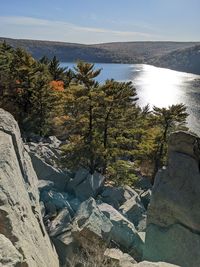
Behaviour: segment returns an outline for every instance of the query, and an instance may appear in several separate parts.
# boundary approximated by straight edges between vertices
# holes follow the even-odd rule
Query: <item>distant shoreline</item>
[[[0,37],[0,42],[5,41],[15,48],[20,47],[25,49],[32,54],[32,56],[38,59],[44,56],[51,58],[55,56],[62,62],[75,62],[79,60],[82,60],[95,63],[124,64],[149,64],[158,67],[167,68],[172,70],[190,73],[200,75],[200,42],[184,42],[162,41],[147,41],[125,42],[119,42],[96,44],[91,45],[71,43],[48,41],[16,39]]]

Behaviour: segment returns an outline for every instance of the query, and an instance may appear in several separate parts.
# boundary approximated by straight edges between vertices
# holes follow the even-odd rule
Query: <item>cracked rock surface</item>
[[[193,267],[200,266],[200,256],[199,252],[200,246],[200,225],[199,221],[200,215],[200,181],[199,160],[200,156],[199,151],[199,138],[191,134],[183,132],[176,132],[170,136],[169,144],[168,163],[167,167],[158,172],[153,189],[151,201],[148,209],[147,220],[147,228],[145,244],[144,259],[151,261],[165,261],[179,265],[183,267]]]
[[[12,115],[0,108],[0,241],[0,266],[39,267],[59,266],[57,255],[44,227],[40,210],[39,201],[39,196],[37,186],[38,181],[29,156],[25,150],[21,138],[18,126]]]

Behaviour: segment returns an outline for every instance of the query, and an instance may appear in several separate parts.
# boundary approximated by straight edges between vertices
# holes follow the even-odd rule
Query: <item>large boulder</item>
[[[54,237],[59,235],[65,231],[65,230],[68,226],[72,220],[69,210],[67,208],[63,208],[54,219],[50,222],[49,227],[49,235]]]
[[[177,265],[171,264],[164,262],[150,262],[145,261],[129,266],[126,267],[180,267]]]
[[[132,222],[138,231],[144,231],[146,228],[146,211],[143,205],[139,196],[140,195],[135,195],[135,196],[129,199],[121,206],[120,206],[119,210],[128,220]]]
[[[112,206],[116,209],[117,209],[128,200],[133,197],[138,195],[138,193],[130,187],[126,185],[122,187],[114,187],[109,185],[105,185],[103,189],[101,195],[101,200],[106,203]]]
[[[32,163],[35,171],[38,177],[38,179],[42,180],[46,180],[51,181],[54,183],[54,186],[57,190],[64,191],[65,188],[67,184],[69,178],[66,172],[59,168],[53,166],[49,164],[38,155],[34,153],[29,151],[29,155],[31,156]]]
[[[31,157],[33,166],[39,179],[42,180],[48,180],[53,182],[55,188],[62,191],[64,190],[69,179],[70,179],[68,171],[59,167],[59,163],[61,160],[62,156],[62,152],[59,148],[61,141],[56,138],[55,136],[52,136],[47,138],[43,138],[39,137],[39,142],[29,142],[25,144],[26,149]],[[36,140],[33,137],[33,140],[37,141],[37,137]]]
[[[57,217],[51,221],[49,229],[49,233],[53,241],[59,256],[61,266],[65,267],[68,266],[74,266],[82,260],[82,252],[93,255],[96,251],[101,250],[104,246],[110,242],[110,235],[112,224],[109,220],[97,207],[94,199],[90,198],[81,204],[71,225],[69,223],[71,220],[70,214],[67,209],[61,210]]]
[[[71,192],[71,193],[75,194],[76,197],[83,201],[91,197],[96,197],[101,190],[103,186],[105,179],[106,178],[96,171],[94,174],[90,174],[88,170],[82,168],[77,171],[74,178],[70,180],[70,181],[67,186],[67,191]]]
[[[28,149],[30,153],[35,154],[36,154],[43,160],[48,164],[53,165],[51,166],[57,167],[61,157],[61,150],[47,143],[42,143],[44,142],[35,143],[31,142],[26,144],[26,148]]]
[[[112,249],[107,248],[104,253],[105,260],[105,264],[106,262],[108,266],[125,267],[131,267],[136,261],[129,255],[125,253],[124,254],[121,250],[114,248],[110,248]]]
[[[55,189],[47,190],[41,190],[41,188],[40,187],[41,192],[40,194],[40,198],[41,202],[43,202],[46,209],[46,214],[47,214],[52,217],[52,216],[55,217],[62,209],[67,208],[69,211],[71,216],[73,217],[77,211],[81,203],[79,199],[76,198],[68,193],[64,192],[60,192],[53,190]]]
[[[199,169],[200,149],[200,139],[191,134],[183,132],[177,132],[172,134],[169,141],[169,147],[168,166],[157,173],[153,189],[151,201],[148,210],[148,222],[145,245],[144,258],[151,261],[164,261],[176,264],[185,267],[191,267],[200,266],[200,256],[199,252],[200,244],[200,226],[199,222],[200,214],[200,173]]]
[[[48,267],[50,261],[53,267],[59,266],[57,255],[46,231],[43,223],[40,210],[39,197],[37,186],[38,181],[29,156],[24,147],[21,138],[19,129],[17,124],[13,117],[7,112],[1,109],[0,110],[0,187],[0,257],[0,266],[19,266],[23,267],[27,266],[31,267],[40,266]]]
[[[121,250],[126,252],[131,255],[134,259],[139,260],[141,259],[143,252],[143,247],[144,243],[142,239],[138,233],[134,225],[110,205],[105,203],[102,203],[98,205],[99,209],[111,222],[113,226],[111,230],[111,238],[121,249]]]
[[[60,265],[62,267],[70,266],[71,267],[74,260],[78,254],[79,246],[77,242],[75,240],[72,235],[72,227],[70,223],[71,221],[71,216],[67,208],[63,208],[54,219],[49,222],[48,232],[51,237],[56,249],[57,253],[59,257]]]
[[[61,141],[56,138],[58,137],[52,136],[45,138],[40,136],[30,137],[30,136],[26,139],[29,139],[29,143],[28,141],[25,146],[31,153],[36,154],[41,158],[47,163],[55,167],[57,167],[60,160],[62,156],[62,151],[59,147],[62,143]]]
[[[102,243],[104,242],[109,243],[111,238],[111,231],[113,226],[111,222],[100,210],[97,206],[95,200],[91,198],[82,203],[74,219],[73,223],[73,227],[72,231],[73,235],[77,241],[81,244],[81,246],[87,249],[91,246],[91,248],[98,245],[98,243]]]

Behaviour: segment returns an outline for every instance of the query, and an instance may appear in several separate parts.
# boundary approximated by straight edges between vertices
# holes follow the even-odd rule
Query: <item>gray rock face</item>
[[[29,152],[32,162],[34,169],[38,177],[38,179],[42,180],[46,180],[51,181],[54,183],[54,187],[59,190],[62,191],[64,190],[68,181],[68,177],[66,173],[62,170],[51,165],[47,163],[41,158],[38,155],[31,152]]]
[[[117,209],[128,200],[133,197],[139,195],[133,189],[128,186],[120,187],[105,186],[102,193],[101,194],[101,200],[106,203],[112,206],[116,209]]]
[[[131,255],[134,259],[139,260],[141,259],[143,252],[143,246],[144,244],[141,238],[138,234],[136,230],[134,225],[116,210],[111,206],[105,203],[103,203],[98,206],[100,211],[110,220],[113,225],[111,232],[111,238],[115,243],[119,245],[122,250],[124,250]]]
[[[177,132],[171,135],[169,142],[169,156],[167,168],[161,170],[157,174],[150,204],[148,211],[148,222],[145,245],[144,259],[152,261],[164,261],[176,264],[185,267],[191,267],[200,266],[200,256],[199,252],[200,244],[200,226],[199,222],[200,214],[200,182],[199,159],[199,139],[195,136],[181,132]]]
[[[100,210],[97,206],[95,200],[91,198],[82,203],[79,209],[73,222],[73,227],[72,232],[75,237],[82,246],[83,247],[90,245],[94,246],[95,243],[102,242],[101,240],[103,240],[107,243],[111,242],[110,241],[111,235],[110,236],[111,232],[113,226],[111,222]]]
[[[119,209],[120,212],[131,222],[132,222],[138,231],[144,231],[146,228],[146,211],[143,205],[139,196],[137,195],[135,195],[135,196],[127,200]]]
[[[62,170],[64,169],[59,168],[58,163],[60,162],[61,158],[61,151],[58,146],[62,143],[55,136],[51,136],[47,138],[42,138],[39,143],[36,143],[32,142],[26,143],[26,149],[31,157],[33,166],[37,175],[39,180],[45,180],[53,182],[55,188],[63,192],[65,188],[67,183],[70,178],[69,178],[67,170]]]
[[[151,197],[152,193],[152,191],[153,190],[149,189],[148,190],[143,192],[140,196],[141,202],[142,202],[144,207],[146,208],[144,209],[147,209],[150,202]]]
[[[106,249],[104,253],[104,257],[108,260],[111,266],[123,267],[130,266],[130,267],[136,262],[132,257],[125,253],[124,253],[118,249],[111,248],[113,249]]]
[[[64,231],[70,223],[72,219],[70,213],[67,208],[63,208],[55,218],[56,219],[52,220],[50,225],[49,232],[50,236],[57,236],[63,232],[65,232]]]
[[[178,267],[178,265],[171,264],[164,262],[150,262],[144,261],[139,263],[132,265],[134,266],[129,266],[132,267]],[[129,267],[128,265],[127,267]]]
[[[20,132],[17,124],[13,117],[7,112],[1,109],[0,110],[0,187],[0,265],[5,266],[33,267],[40,266],[49,267],[49,261],[55,267],[59,266],[57,255],[51,243],[42,221],[39,202],[39,196],[37,188],[37,177],[34,171],[28,154],[25,150],[20,136]]]
[[[40,142],[32,142],[28,142],[26,145],[26,147],[31,153],[36,154],[43,160],[48,164],[53,165],[51,166],[57,167],[57,165],[61,157],[62,152],[61,151],[59,148],[60,144],[61,146],[61,141],[59,140],[54,136],[50,136],[50,137],[41,139]]]
[[[67,187],[67,191],[70,191],[75,194],[76,197],[83,201],[91,197],[96,197],[100,190],[101,190],[105,180],[105,177],[103,176],[99,173],[95,172],[94,174],[90,174],[86,169],[82,169],[78,170],[74,178],[68,183]]]
[[[45,191],[48,191],[54,189],[54,183],[52,181],[44,180],[39,180],[38,183],[38,188],[40,192],[40,194]]]
[[[24,264],[24,266],[27,266],[27,263],[24,262],[23,257],[15,247],[10,240],[5,237],[4,235],[0,234],[0,266],[6,266],[8,267],[17,266],[17,263],[20,267],[20,264]]]

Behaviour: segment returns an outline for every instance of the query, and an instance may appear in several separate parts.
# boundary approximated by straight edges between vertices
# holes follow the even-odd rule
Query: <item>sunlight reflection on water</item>
[[[194,80],[200,79],[200,76],[188,73],[180,72],[162,68],[158,68],[153,66],[147,65],[132,65],[132,80],[137,90],[139,98],[139,104],[142,106],[149,104],[152,109],[153,105],[160,107],[167,107],[173,104],[184,103],[187,107],[187,112],[190,114],[188,120],[188,125],[190,129],[200,135],[200,85],[196,87],[194,85]]]
[[[146,65],[142,66],[143,70],[141,75],[138,75],[138,77],[134,79],[135,84],[137,84],[137,87],[142,87],[138,91],[139,94],[142,102],[150,103],[150,105],[155,105],[161,107],[165,107],[172,104],[176,104],[177,103],[179,99],[181,94],[180,89],[180,80],[177,74],[174,72],[167,69],[161,69]]]
[[[101,74],[98,77],[98,81],[101,83],[108,79],[113,78],[120,81],[124,81],[131,80],[137,90],[138,95],[139,99],[139,104],[142,106],[149,104],[152,109],[153,105],[160,107],[167,107],[173,104],[184,103],[187,107],[187,112],[190,114],[188,120],[188,124],[190,129],[200,135],[200,82],[198,86],[193,85],[195,80],[200,80],[200,76],[188,73],[180,72],[175,71],[167,69],[155,67],[150,65],[140,64],[110,64],[96,63],[94,68],[101,68],[102,70]],[[67,66],[72,69],[75,63],[62,63],[62,66]]]

